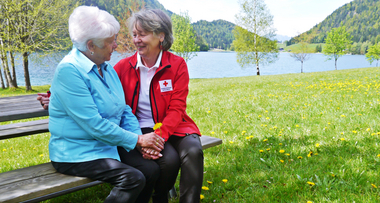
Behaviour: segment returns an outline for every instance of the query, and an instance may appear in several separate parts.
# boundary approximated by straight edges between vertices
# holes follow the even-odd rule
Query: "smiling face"
[[[134,27],[132,32],[133,36],[133,41],[136,48],[143,60],[156,60],[160,52],[159,44],[163,41],[164,37],[164,33],[160,33],[157,37],[153,32],[146,31],[138,25],[140,24],[138,22]]]
[[[117,46],[116,41],[116,35],[110,37],[105,39],[103,47],[99,47],[94,44],[93,46],[93,50],[94,54],[92,57],[94,63],[99,65],[100,64],[104,63],[105,61],[109,61],[114,50]]]

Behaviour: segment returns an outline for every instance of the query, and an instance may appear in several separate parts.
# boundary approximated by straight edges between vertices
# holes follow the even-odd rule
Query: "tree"
[[[378,66],[378,62],[380,58],[380,43],[378,43],[373,45],[367,50],[369,51],[365,54],[366,58],[370,63],[371,65],[376,59],[376,66]]]
[[[312,50],[309,46],[309,42],[312,40],[313,36],[314,35],[310,35],[302,34],[295,38],[295,39],[298,43],[299,46],[293,49],[291,54],[289,55],[292,57],[297,61],[300,61],[301,63],[301,73],[303,73],[303,65],[304,61],[308,60],[311,56]]]
[[[25,79],[26,90],[32,90],[29,75],[29,57],[31,53],[36,52],[47,54],[63,50],[66,50],[72,46],[69,38],[67,20],[73,9],[79,5],[75,0],[62,0],[58,1],[44,0],[2,0],[0,3],[0,11],[2,14],[2,21],[7,23],[5,26],[7,31],[2,30],[1,38],[6,45],[4,52],[9,54],[11,62],[12,64],[14,60],[14,52],[18,52],[22,54]],[[5,57],[3,53],[1,57]]]
[[[327,36],[325,40],[325,44],[326,44],[323,50],[323,52],[327,57],[328,55],[328,60],[332,60],[333,58],[335,61],[335,70],[337,70],[337,62],[338,58],[345,54],[347,49],[348,51],[352,42],[350,34],[346,32],[345,26],[340,26],[342,27],[334,28],[329,32],[328,31]]]
[[[275,35],[275,30],[272,28],[273,24],[273,17],[266,8],[266,6],[263,0],[239,0],[241,11],[235,16],[237,24],[233,32],[235,37],[233,44],[234,48],[237,53],[237,62],[243,67],[252,64],[256,64],[257,75],[260,75],[259,64],[265,64],[274,62],[278,58],[277,40],[274,39]]]
[[[196,51],[199,51],[199,46],[195,43],[196,41],[196,34],[194,29],[190,22],[191,22],[191,20],[187,12],[184,12],[179,15],[173,14],[171,17],[173,25],[173,30],[174,42],[171,48],[176,54],[184,58],[186,62],[188,61],[195,56],[197,56]]]

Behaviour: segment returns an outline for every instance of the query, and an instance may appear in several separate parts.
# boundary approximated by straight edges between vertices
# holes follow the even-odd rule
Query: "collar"
[[[137,51],[137,60],[136,69],[137,71],[139,67],[145,67],[147,66],[143,65],[141,58],[141,57]],[[150,67],[153,68],[157,68],[159,67],[161,62],[162,56],[163,51],[161,50],[159,54],[158,58],[154,66]]]
[[[79,67],[84,68],[82,69],[88,73],[94,68],[97,68],[97,65],[88,58],[80,51],[75,47],[74,46],[71,52],[76,59],[80,65]],[[100,63],[101,68],[107,71],[107,63],[105,62],[101,64]]]

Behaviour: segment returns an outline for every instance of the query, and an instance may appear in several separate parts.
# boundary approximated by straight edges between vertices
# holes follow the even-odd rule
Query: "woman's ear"
[[[95,44],[94,44],[93,40],[89,40],[87,43],[87,48],[90,52],[94,52],[94,48]]]
[[[165,37],[165,33],[161,32],[159,35],[160,42],[163,42]]]

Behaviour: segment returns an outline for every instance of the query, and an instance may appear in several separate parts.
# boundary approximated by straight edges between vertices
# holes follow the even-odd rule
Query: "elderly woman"
[[[200,201],[200,196],[203,178],[203,153],[199,137],[201,132],[193,121],[186,113],[186,100],[188,93],[189,76],[187,66],[184,59],[169,52],[168,51],[173,42],[172,25],[170,18],[160,10],[143,10],[130,17],[128,24],[133,37],[133,41],[136,47],[137,51],[133,56],[123,59],[115,65],[115,69],[121,81],[124,90],[124,94],[127,104],[131,106],[132,112],[136,115],[143,133],[153,132],[153,128],[156,123],[162,123],[161,127],[154,131],[166,140],[162,153],[162,157],[156,160],[160,167],[160,176],[154,188],[154,192],[152,197],[154,203],[161,203],[168,202],[168,192],[175,182],[180,168],[181,168],[180,187],[180,202],[196,203]],[[156,150],[148,147],[143,149],[145,152],[154,154],[158,152]]]
[[[50,158],[54,167],[59,172],[70,175],[86,177],[115,185],[104,202],[148,202],[150,198],[154,185],[159,175],[159,167],[154,161],[143,158],[136,148],[140,147],[149,148],[159,151],[163,150],[164,139],[154,133],[142,134],[139,125],[138,121],[125,101],[123,90],[117,74],[111,65],[105,62],[109,60],[116,46],[115,39],[120,27],[115,18],[105,11],[100,10],[96,7],[80,6],[75,9],[69,19],[69,33],[74,46],[70,53],[64,57],[57,67],[52,84],[49,108],[49,128],[51,135],[49,146]],[[145,155],[146,158],[159,158],[155,156]]]

